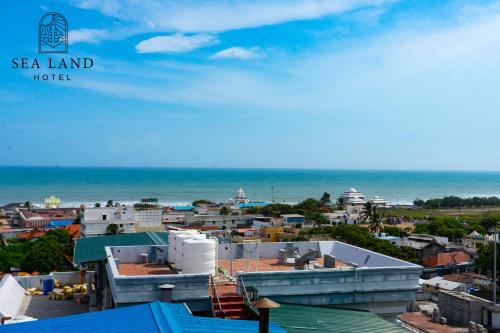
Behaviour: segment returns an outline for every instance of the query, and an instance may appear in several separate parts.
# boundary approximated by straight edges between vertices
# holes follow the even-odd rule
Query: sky
[[[210,167],[361,169],[500,170],[500,1],[393,0],[155,1],[120,0],[24,1],[8,0],[2,4],[2,45],[0,53],[0,165],[69,166]],[[43,15],[53,11],[64,14],[69,24],[69,53],[49,55],[37,53],[38,22]],[[46,70],[12,68],[12,58],[45,60],[49,58],[90,57],[95,65],[90,69]],[[35,81],[33,74],[50,72],[69,74],[72,81]]]

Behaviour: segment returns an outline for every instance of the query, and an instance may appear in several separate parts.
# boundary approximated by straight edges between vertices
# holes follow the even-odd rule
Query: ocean
[[[271,201],[295,203],[309,197],[318,198],[326,191],[335,199],[343,192],[353,187],[371,197],[377,195],[394,204],[410,203],[417,197],[425,199],[454,195],[463,197],[480,196],[500,196],[500,172],[405,171],[335,170],[254,169],[123,168],[42,167],[0,167],[0,205],[9,203],[30,201],[35,204],[43,203],[44,198],[53,195],[61,198],[64,206],[92,205],[96,202],[105,202],[109,199],[122,203],[132,203],[144,197],[157,197],[163,205],[178,205],[187,204],[197,199],[206,199],[214,201],[226,201],[234,196],[240,187],[244,189],[249,199],[257,201]]]

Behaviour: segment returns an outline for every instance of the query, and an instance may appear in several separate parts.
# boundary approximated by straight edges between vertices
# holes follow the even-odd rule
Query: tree
[[[77,215],[74,222],[72,223],[75,224],[81,224],[81,216],[80,212],[77,212]]]
[[[198,199],[200,200],[196,200],[192,202],[192,206],[196,206],[204,204],[209,205],[214,203],[208,200],[202,199]]]
[[[345,202],[344,198],[340,197],[337,200],[336,204],[337,208],[337,209],[341,210],[344,209]]]
[[[113,207],[113,200],[108,200],[105,207]]]
[[[220,215],[229,215],[230,211],[226,206],[223,206],[220,210]]]
[[[369,222],[372,218],[374,211],[374,209],[372,203],[369,201],[367,201],[364,205],[363,209],[360,216],[363,222]]]
[[[28,210],[29,211],[30,211],[32,207],[32,203],[30,201],[26,201],[24,204],[24,205]]]
[[[113,234],[113,235],[118,233],[118,226],[119,225],[112,223],[108,225],[106,229],[106,233],[109,234]]]
[[[64,251],[64,246],[58,242],[55,237],[42,237],[33,244],[26,254],[26,258],[22,269],[28,272],[38,272],[43,274],[47,274],[54,270],[58,270],[65,264],[63,255]]]
[[[474,261],[474,265],[479,269],[482,274],[487,274],[491,276],[493,271],[494,263],[494,253],[493,242],[491,242],[486,245],[480,248]],[[497,242],[497,267],[500,267],[500,247]]]
[[[368,222],[369,224],[369,230],[373,233],[377,233],[383,225],[382,220],[380,215],[377,211],[377,206],[372,204],[369,200],[364,206],[364,207],[361,213],[361,217],[364,222]]]
[[[332,204],[331,199],[331,195],[329,193],[325,192],[322,196],[320,200],[321,205],[324,207],[328,206]]]
[[[96,202],[94,207],[98,208],[102,206],[101,205],[98,201],[97,204]]]

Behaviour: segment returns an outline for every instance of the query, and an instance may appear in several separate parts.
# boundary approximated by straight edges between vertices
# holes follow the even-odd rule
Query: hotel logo
[[[68,24],[66,18],[62,14],[55,12],[51,12],[44,15],[39,21],[38,38],[38,53],[68,53]]]

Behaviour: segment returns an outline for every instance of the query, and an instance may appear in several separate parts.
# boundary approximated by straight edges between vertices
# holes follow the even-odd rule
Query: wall
[[[417,267],[369,268],[353,268],[287,271],[275,272],[250,272],[238,274],[238,284],[242,284],[239,276],[243,279],[245,286],[256,288],[259,296],[266,296],[278,301],[297,304],[316,305],[351,305],[355,308],[364,309],[385,313],[402,312],[409,301],[415,298],[415,293],[418,288],[418,280],[421,268]]]
[[[111,247],[111,252],[114,258],[119,260],[122,263],[131,263],[140,262],[141,254],[145,253],[149,254],[149,262],[151,263],[166,262],[168,253],[168,246],[164,245],[162,246],[119,246]]]
[[[68,285],[79,284],[81,283],[80,272],[76,271],[72,272],[53,272],[48,275],[26,276],[14,276],[15,280],[25,289],[29,288],[33,288],[42,289],[43,285],[43,280],[48,279],[56,279],[60,281],[62,285]]]
[[[461,326],[467,326],[470,321],[481,324],[483,323],[483,307],[492,304],[492,302],[461,292],[447,292],[441,291],[439,294],[438,304],[441,316],[447,318],[448,323]]]

